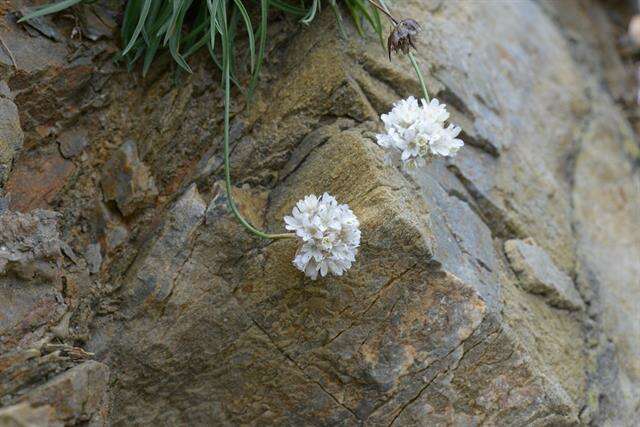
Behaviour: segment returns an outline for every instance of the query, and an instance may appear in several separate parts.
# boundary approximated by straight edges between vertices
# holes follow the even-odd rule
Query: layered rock
[[[78,335],[69,330],[69,319],[75,314],[80,299],[86,298],[88,289],[77,289],[88,286],[83,269],[63,269],[63,253],[74,259],[74,263],[82,263],[74,255],[72,250],[60,239],[57,227],[58,214],[49,211],[35,210],[28,214],[6,211],[0,213],[0,404],[7,407],[0,409],[0,425],[66,425],[87,422],[91,425],[106,425],[109,406],[108,389],[109,368],[101,363],[87,360],[92,354],[70,344]]]
[[[23,141],[23,134],[19,119],[17,106],[12,102],[10,90],[0,94],[0,117],[2,117],[0,124],[0,190],[8,177],[12,164],[14,158],[22,147]],[[3,80],[1,83],[7,84]]]
[[[454,159],[434,161],[410,174],[386,163],[374,139],[379,117],[399,98],[420,94],[419,84],[404,57],[390,63],[374,38],[340,37],[330,10],[309,27],[291,34],[287,23],[274,23],[281,42],[268,47],[271,64],[252,105],[234,102],[231,131],[234,196],[242,212],[255,225],[277,233],[283,230],[282,218],[304,194],[329,192],[351,207],[360,220],[363,237],[356,264],[344,277],[310,281],[291,265],[297,241],[260,241],[247,234],[228,211],[221,179],[221,100],[217,77],[207,58],[194,59],[194,72],[178,85],[162,70],[141,85],[120,74],[104,86],[82,85],[61,89],[69,93],[58,113],[45,118],[62,130],[19,156],[7,186],[13,210],[55,206],[61,217],[40,210],[24,215],[4,210],[6,224],[31,224],[22,231],[29,249],[0,278],[10,289],[22,288],[12,318],[27,326],[9,335],[6,354],[0,357],[0,421],[59,423],[194,425],[634,425],[640,401],[638,308],[640,179],[637,168],[637,137],[616,102],[621,93],[611,76],[621,75],[616,53],[598,51],[593,36],[612,41],[607,18],[598,4],[589,2],[590,14],[576,2],[414,2],[395,5],[397,15],[416,18],[425,28],[416,46],[430,93],[448,104],[454,122],[461,125],[466,146]],[[39,115],[29,98],[15,97],[26,132],[33,138]],[[93,90],[119,101],[87,108],[83,100]],[[34,321],[28,315],[42,298],[53,305]],[[43,277],[44,265],[54,272]]]

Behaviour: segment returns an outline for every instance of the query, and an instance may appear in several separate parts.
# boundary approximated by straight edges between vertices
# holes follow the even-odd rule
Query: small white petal
[[[293,215],[285,217],[286,228],[295,232],[303,241],[293,261],[294,265],[312,279],[316,280],[318,273],[323,277],[329,273],[341,276],[351,265],[355,258],[361,237],[358,220],[351,210],[347,205],[340,205],[335,198],[326,192],[319,198],[310,195],[297,203],[293,210]]]
[[[418,102],[413,96],[396,102],[389,113],[380,116],[385,125],[386,134],[379,134],[375,136],[379,145],[387,150],[386,161],[393,157],[399,158],[405,169],[411,169],[425,165],[425,158],[432,155],[447,156],[452,156],[464,145],[463,141],[457,138],[461,131],[460,127],[450,124],[445,127],[445,123],[450,117],[445,105],[435,98],[428,102],[424,98]]]

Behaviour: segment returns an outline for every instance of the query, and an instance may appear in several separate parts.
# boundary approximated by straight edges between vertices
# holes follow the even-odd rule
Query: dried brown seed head
[[[421,30],[420,26],[414,19],[406,19],[399,22],[392,31],[388,39],[388,44],[389,58],[391,61],[391,52],[401,52],[405,54],[409,53],[410,48],[416,49],[412,39],[412,37],[417,35]]]

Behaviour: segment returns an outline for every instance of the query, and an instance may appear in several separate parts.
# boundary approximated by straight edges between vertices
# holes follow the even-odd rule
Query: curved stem
[[[229,128],[230,104],[230,59],[231,55],[228,34],[226,15],[226,5],[221,3],[223,27],[222,35],[223,61],[224,99],[224,168],[227,198],[229,207],[236,218],[248,231],[259,237],[267,239],[277,239],[294,238],[297,236],[293,233],[273,234],[268,234],[256,228],[247,221],[239,211],[233,199],[230,169]]]
[[[430,100],[426,86],[425,81],[419,66],[412,52],[409,52],[408,55],[411,62],[417,75],[423,92],[424,98],[428,103]]]

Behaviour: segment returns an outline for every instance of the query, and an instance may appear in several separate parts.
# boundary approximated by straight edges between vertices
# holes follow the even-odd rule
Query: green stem
[[[397,19],[393,17],[388,9],[384,3],[384,1],[381,2],[382,6],[378,4],[374,1],[373,0],[369,0],[367,1],[377,9],[382,12],[392,21],[394,25],[397,25],[398,23]]]
[[[277,239],[294,238],[297,236],[293,233],[273,234],[268,234],[256,228],[247,221],[239,211],[233,199],[230,169],[229,128],[230,104],[230,94],[231,90],[230,83],[230,59],[231,55],[226,16],[225,4],[221,4],[223,27],[222,36],[223,60],[224,100],[224,167],[227,197],[229,207],[236,218],[248,231],[259,237],[266,239]]]
[[[430,100],[424,78],[421,71],[419,66],[412,52],[409,52],[408,55],[410,60],[419,80],[424,97],[424,98],[428,103]],[[384,0],[380,0],[380,6],[376,5],[382,11],[397,25],[397,20],[392,16],[390,11]],[[370,3],[375,4],[372,0],[369,0]]]
[[[409,52],[408,55],[411,62],[413,66],[418,78],[423,92],[424,98],[428,103],[430,100],[426,86],[425,81],[419,66],[412,52]]]

